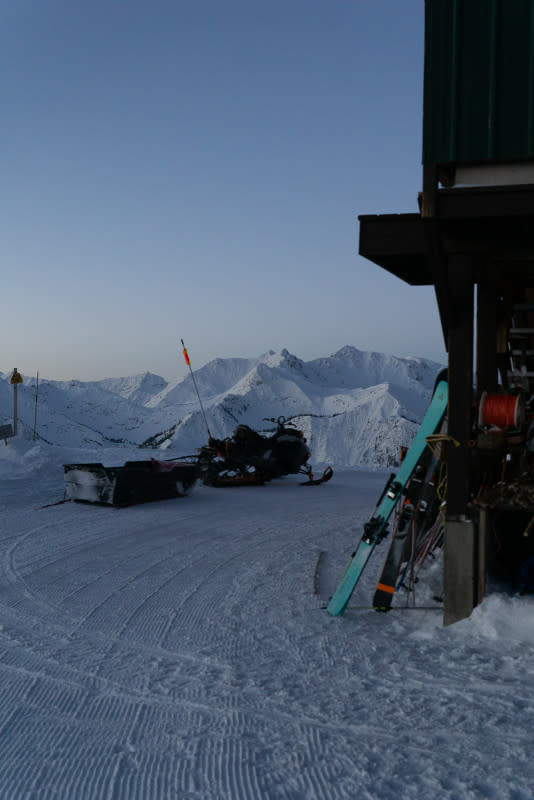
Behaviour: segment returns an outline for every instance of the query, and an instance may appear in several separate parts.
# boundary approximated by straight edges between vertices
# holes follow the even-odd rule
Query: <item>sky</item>
[[[410,287],[358,255],[358,214],[416,212],[421,173],[424,0],[197,0],[193,3],[179,0],[0,0],[0,77],[2,112],[0,219],[3,302],[0,318],[1,370],[58,379],[90,380],[151,371],[171,380],[187,373],[179,339],[184,338],[194,369],[216,357],[251,357],[285,348],[305,360],[326,356],[347,344],[366,350],[446,361],[433,289]]]

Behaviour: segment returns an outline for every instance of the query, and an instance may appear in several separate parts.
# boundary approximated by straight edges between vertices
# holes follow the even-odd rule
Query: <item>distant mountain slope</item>
[[[164,392],[168,385],[167,381],[162,377],[149,372],[145,372],[133,376],[118,378],[108,378],[96,382],[96,385],[107,391],[117,394],[139,405],[149,405],[153,398]]]
[[[282,415],[293,420],[304,432],[308,440],[314,462],[348,466],[363,465],[388,466],[397,461],[400,447],[410,443],[428,404],[439,365],[423,359],[402,359],[375,353],[363,353],[352,347],[345,347],[332,356],[307,362],[302,361],[287,351],[266,354],[223,396],[216,396],[207,404],[210,428],[216,437],[229,436],[238,421],[260,430],[273,428],[263,419]],[[198,412],[193,412],[180,423],[169,442],[173,449],[191,449],[202,434],[203,423]]]
[[[397,460],[401,446],[409,444],[427,407],[439,365],[424,359],[397,357],[364,352],[347,345],[331,356],[306,362],[285,350],[278,353],[270,351],[256,358],[215,359],[194,373],[206,412],[211,433],[218,438],[230,436],[237,423],[245,423],[258,430],[268,431],[275,426],[265,418],[287,417],[303,430],[310,446],[313,464],[329,463],[339,466],[389,466]],[[208,435],[191,376],[169,383],[159,376],[148,372],[124,378],[109,378],[94,382],[66,381],[40,381],[37,421],[37,434],[51,444],[79,446],[123,442],[156,446],[169,450],[168,455],[192,454],[207,441]],[[33,429],[35,406],[34,380],[26,378],[18,390],[18,412],[20,428],[28,433]],[[12,390],[7,372],[0,379],[0,424],[10,420],[12,413]]]
[[[225,394],[260,362],[263,357],[253,359],[237,358],[217,358],[195,371],[195,379],[204,404],[208,404],[217,400],[220,396]],[[184,407],[187,411],[189,406],[198,407],[198,397],[189,373],[185,378],[171,383],[151,401],[149,405],[170,405],[176,407]]]

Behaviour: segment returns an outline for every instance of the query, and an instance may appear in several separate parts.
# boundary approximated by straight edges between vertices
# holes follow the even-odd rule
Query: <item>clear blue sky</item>
[[[330,354],[345,344],[393,354],[445,359],[433,290],[411,288],[358,256],[358,214],[416,211],[421,172],[424,2],[420,0],[109,0],[18,0],[0,5],[0,65],[2,133],[0,210],[2,303],[0,368],[51,378],[95,379],[150,370],[171,379],[186,373],[179,341],[183,336],[195,368],[215,357],[252,356],[285,347],[305,360]]]

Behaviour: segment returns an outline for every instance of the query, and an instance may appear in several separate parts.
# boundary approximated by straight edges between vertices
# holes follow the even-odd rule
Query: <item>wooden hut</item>
[[[360,216],[359,253],[411,285],[433,285],[448,355],[449,389],[448,434],[455,443],[447,452],[448,477],[444,572],[444,623],[449,624],[469,615],[485,593],[487,565],[501,567],[503,576],[513,579],[521,559],[534,551],[534,523],[534,456],[529,414],[534,385],[534,0],[425,0],[425,73],[423,121],[423,180],[416,213]]]

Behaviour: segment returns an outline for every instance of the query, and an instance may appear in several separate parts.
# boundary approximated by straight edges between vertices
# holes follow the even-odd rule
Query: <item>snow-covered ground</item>
[[[0,669],[2,693],[0,708],[0,799],[7,800],[379,800],[531,800],[534,795],[534,646],[534,599],[492,593],[467,621],[443,629],[441,609],[432,597],[439,589],[439,563],[422,573],[418,604],[435,608],[397,609],[383,616],[367,609],[385,550],[376,551],[343,618],[331,618],[324,609],[324,595],[338,580],[385,481],[383,471],[337,470],[331,482],[310,490],[292,476],[260,487],[228,489],[195,488],[189,497],[122,509],[68,503],[49,506],[63,497],[62,463],[96,460],[118,465],[139,450],[70,450],[18,438],[0,444]]]

